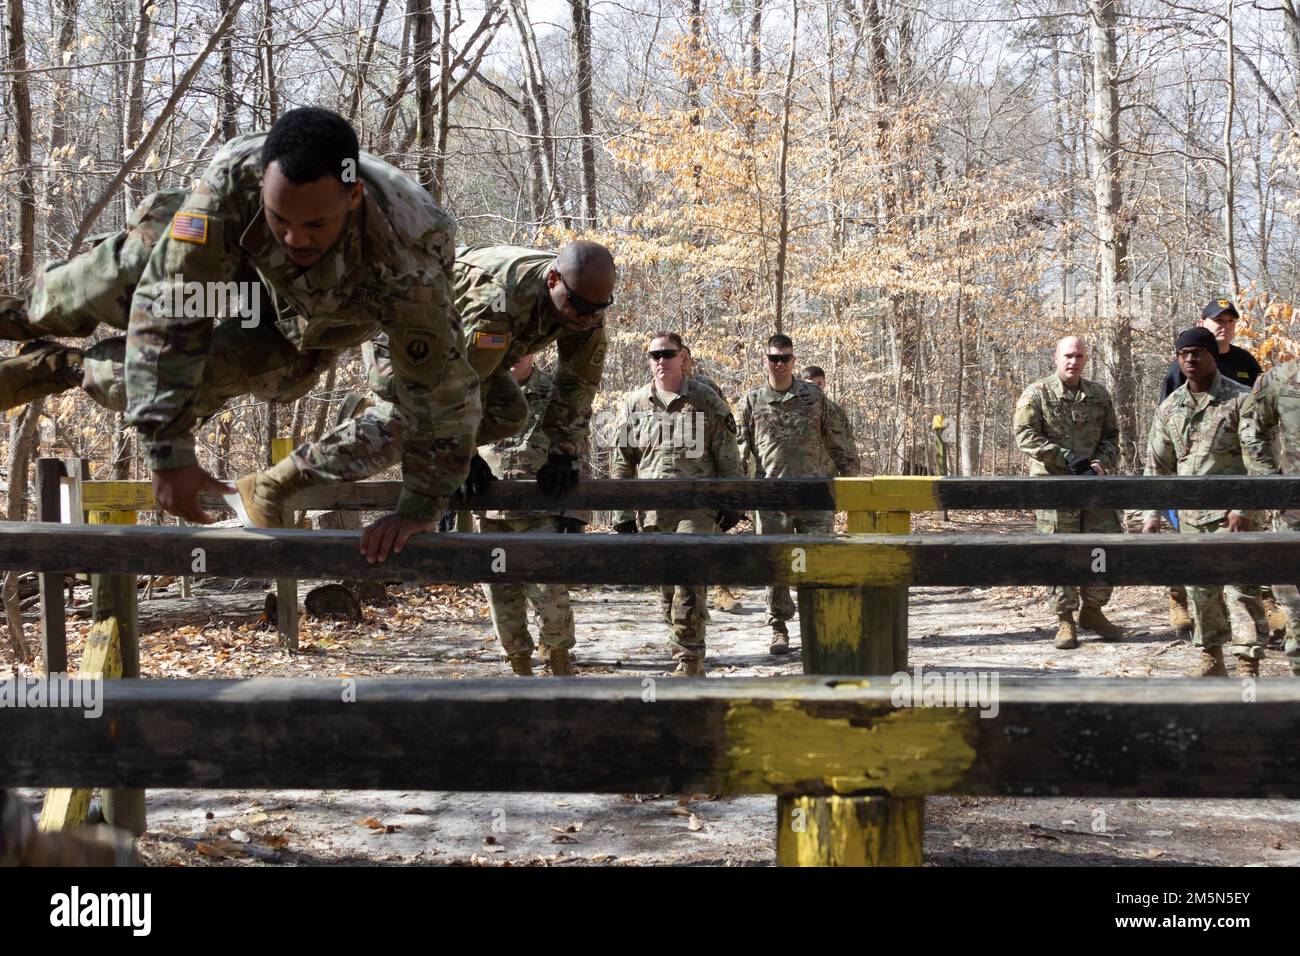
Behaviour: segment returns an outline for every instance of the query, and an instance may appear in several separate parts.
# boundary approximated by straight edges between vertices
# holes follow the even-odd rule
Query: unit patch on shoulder
[[[431,347],[429,339],[423,335],[413,333],[408,335],[405,342],[404,350],[407,356],[414,365],[418,365],[429,359],[431,352]]]
[[[170,235],[172,239],[200,244],[205,244],[208,237],[208,216],[204,214],[185,211],[175,214],[170,229]]]
[[[480,349],[491,349],[502,350],[507,347],[508,335],[501,333],[492,333],[479,331],[474,334],[474,347]]]

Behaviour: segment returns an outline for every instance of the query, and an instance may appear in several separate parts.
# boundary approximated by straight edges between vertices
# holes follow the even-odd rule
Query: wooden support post
[[[277,628],[280,646],[288,650],[298,650],[299,616],[297,580],[292,578],[276,578],[276,602]],[[291,454],[293,447],[292,438],[273,438],[271,444],[273,463],[281,460]],[[295,527],[295,516],[292,509],[287,509],[282,519],[285,527]]]
[[[42,573],[39,577],[40,609],[43,665],[45,674],[66,673],[68,669],[64,585],[65,576],[61,573]],[[37,461],[36,475],[37,491],[37,517],[40,522],[57,522],[61,521],[60,488],[64,472],[64,464],[60,459],[42,458]]]
[[[827,797],[779,796],[778,805],[777,859],[784,866],[922,866],[923,826],[923,798]],[[805,675],[884,675],[907,669],[907,587],[863,587],[859,588],[800,588],[801,652]],[[848,512],[848,531],[853,534],[909,534],[910,512],[853,512]]]
[[[188,599],[192,597],[192,578],[187,575],[181,576],[181,598]],[[187,524],[184,519],[178,518],[178,526],[185,527]]]
[[[121,677],[136,678],[140,677],[139,640],[137,618],[137,576],[133,574],[92,575],[92,587],[94,602],[94,620],[96,624],[115,624],[119,640],[121,659]],[[143,789],[113,789],[104,793],[104,820],[111,825],[129,831],[137,836],[142,835],[146,829],[145,797]],[[135,525],[137,516],[135,511],[90,512],[89,523],[93,525]]]

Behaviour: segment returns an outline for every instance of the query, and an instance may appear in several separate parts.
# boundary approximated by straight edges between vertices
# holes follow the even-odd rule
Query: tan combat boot
[[[1236,659],[1236,673],[1239,678],[1259,678],[1259,663],[1258,659],[1250,658],[1245,658],[1238,656]]]
[[[1267,625],[1271,641],[1279,642],[1284,639],[1289,621],[1286,610],[1270,595],[1265,595],[1262,599],[1263,606],[1266,613]]]
[[[79,350],[41,340],[25,344],[16,356],[0,361],[0,411],[6,411],[44,397],[62,392],[81,385],[83,377],[82,363],[83,353]]]
[[[676,669],[670,673],[670,677],[704,677],[706,674],[704,660],[700,658],[680,658],[678,662]]]
[[[1223,656],[1223,650],[1221,646],[1203,647],[1199,650],[1201,654],[1198,668],[1187,676],[1206,677],[1224,677],[1228,676]]]
[[[552,648],[549,652],[549,664],[551,676],[559,677],[571,677],[576,675],[568,648]]]
[[[728,587],[721,585],[715,586],[713,603],[718,610],[727,613],[738,613],[743,608],[738,599]]]
[[[1078,626],[1096,633],[1105,641],[1115,641],[1121,639],[1124,634],[1123,629],[1108,620],[1099,606],[1085,605],[1079,615]]]
[[[1170,603],[1169,620],[1170,628],[1179,634],[1190,634],[1194,628],[1194,624],[1190,615],[1185,591],[1170,591]]]
[[[770,643],[769,653],[775,655],[781,655],[788,654],[790,650],[789,638],[787,626],[784,622],[777,621],[772,625],[773,631]]]
[[[258,528],[286,528],[284,521],[285,504],[292,493],[315,484],[314,480],[303,474],[293,462],[291,457],[287,457],[270,468],[245,476],[236,482],[236,487],[252,522]]]
[[[509,662],[513,673],[517,676],[533,676],[533,672],[531,660],[531,652],[515,654],[509,656]]]
[[[1075,621],[1072,611],[1058,615],[1058,631],[1055,638],[1054,645],[1057,649],[1073,649],[1079,646]]]

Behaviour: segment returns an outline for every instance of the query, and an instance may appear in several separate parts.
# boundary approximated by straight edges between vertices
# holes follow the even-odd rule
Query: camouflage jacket
[[[797,379],[784,394],[766,384],[748,392],[743,399],[740,452],[742,464],[756,477],[777,478],[829,477],[837,472],[840,477],[855,477],[861,474],[856,449],[841,420],[835,417],[823,392],[813,383]]]
[[[854,461],[859,461],[858,452],[855,439],[849,422],[847,413],[841,405],[827,398],[826,402],[830,426],[836,433],[840,435]],[[840,475],[844,477],[852,477],[848,475]]]
[[[445,500],[464,480],[481,411],[477,400],[466,400],[475,383],[450,295],[455,223],[411,178],[376,157],[362,152],[359,172],[366,196],[334,248],[310,269],[296,267],[270,232],[260,201],[262,133],[239,137],[219,150],[153,250],[133,297],[126,346],[127,422],[141,431],[152,469],[194,464],[194,400],[202,377],[216,315],[178,316],[167,304],[182,300],[188,283],[200,283],[209,289],[236,281],[260,281],[259,312],[269,311],[280,332],[299,350],[342,350],[385,332],[391,345],[399,413],[408,432],[403,443],[403,489],[397,510],[410,516],[435,517],[445,509]]]
[[[556,371],[554,396],[541,427],[556,450],[575,454],[589,433],[592,404],[600,383],[608,344],[603,323],[594,329],[571,333],[562,327],[552,307],[546,277],[556,258],[554,253],[509,246],[459,247],[454,268],[454,298],[465,332],[471,363],[483,382],[498,368],[508,369],[523,356],[536,353],[556,342],[560,358]]]
[[[1242,416],[1248,419],[1252,428],[1249,433],[1253,445],[1247,450],[1246,463],[1251,474],[1300,474],[1300,359],[1296,359],[1263,373],[1254,386],[1254,390],[1243,406]]]
[[[726,403],[716,392],[688,378],[675,398],[667,406],[651,382],[629,393],[620,400],[610,473],[612,478],[738,478],[743,476],[736,444],[736,422]],[[614,513],[614,523],[634,519],[635,512],[623,510]],[[650,511],[644,515],[644,525],[657,525],[657,512]]]
[[[1157,408],[1148,436],[1146,475],[1245,475],[1248,471],[1244,452],[1256,442],[1252,422],[1241,413],[1251,392],[1243,386],[1217,373],[1209,391],[1193,394],[1186,383],[1171,393]],[[1179,521],[1201,526],[1224,520],[1229,508],[1179,511]],[[1159,511],[1147,511],[1143,517],[1148,521],[1161,516]]]
[[[720,386],[712,379],[706,375],[697,373],[690,376],[691,380],[710,389],[725,399]]]
[[[521,387],[529,406],[529,414],[524,428],[513,436],[479,448],[479,454],[486,461],[498,478],[509,480],[532,480],[540,466],[544,464],[551,446],[550,440],[540,428],[554,395],[555,381],[553,376],[535,366],[531,374]],[[578,518],[584,522],[588,520],[587,512],[556,511],[486,511],[483,516],[492,519],[532,518],[553,515]]]
[[[1073,452],[1101,465],[1108,474],[1117,469],[1119,454],[1119,426],[1113,403],[1105,386],[1083,378],[1077,390],[1068,390],[1057,373],[1053,373],[1027,387],[1017,401],[1014,414],[1014,432],[1018,448],[1030,457],[1029,470],[1030,475],[1067,475],[1066,458],[1068,453]]]

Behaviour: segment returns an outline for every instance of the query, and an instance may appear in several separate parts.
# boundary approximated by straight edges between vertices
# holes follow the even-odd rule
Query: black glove
[[[569,533],[580,534],[585,532],[586,523],[580,519],[572,517],[559,517],[559,533]]]
[[[458,493],[464,498],[473,498],[487,491],[491,483],[499,480],[486,461],[477,452],[471,460],[468,474]]]
[[[638,533],[637,523],[634,518],[629,520],[618,522],[613,525],[613,531],[618,534],[634,534]]]
[[[718,526],[720,531],[725,532],[729,531],[742,521],[748,520],[748,515],[738,512],[724,509],[715,515],[715,522]]]
[[[579,479],[579,472],[577,466],[577,456],[550,451],[546,461],[538,470],[536,476],[539,489],[546,497],[552,498],[561,496],[575,487]]]
[[[1071,451],[1066,455],[1066,466],[1072,475],[1083,475],[1093,473],[1090,459]]]

